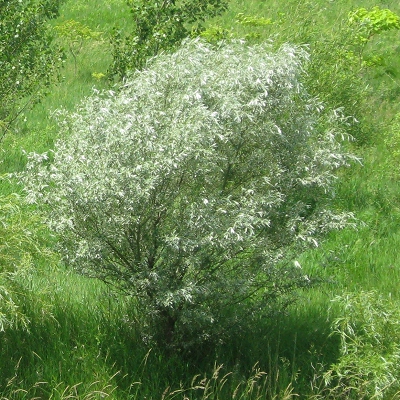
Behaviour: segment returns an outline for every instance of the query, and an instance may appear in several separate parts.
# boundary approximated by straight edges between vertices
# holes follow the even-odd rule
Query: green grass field
[[[400,196],[398,147],[387,145],[398,132],[392,129],[394,118],[399,111],[400,77],[400,31],[388,31],[374,37],[364,50],[365,59],[380,61],[362,69],[356,78],[368,88],[362,102],[363,116],[352,133],[357,140],[348,147],[362,162],[342,172],[337,184],[335,207],[353,212],[359,221],[358,228],[331,233],[319,247],[302,255],[300,261],[309,276],[323,278],[315,288],[299,293],[299,300],[274,323],[262,321],[242,340],[233,339],[216,350],[198,349],[198,353],[187,356],[166,354],[160,349],[148,349],[137,336],[132,318],[128,315],[129,299],[114,294],[101,283],[78,275],[61,267],[55,254],[45,254],[34,259],[34,267],[24,282],[33,291],[25,299],[23,310],[29,318],[28,330],[17,325],[0,333],[0,399],[7,399],[254,399],[325,398],[318,388],[322,384],[321,375],[339,356],[339,337],[331,334],[331,321],[347,312],[330,301],[337,295],[375,290],[395,307],[400,303]],[[95,88],[106,88],[109,83],[99,74],[105,74],[112,58],[109,37],[114,26],[129,30],[131,16],[124,0],[65,0],[60,15],[52,24],[59,25],[68,20],[78,21],[101,34],[98,40],[85,40],[74,61],[63,38],[68,57],[62,71],[63,79],[51,89],[48,96],[25,115],[1,143],[0,174],[21,171],[26,163],[25,152],[41,152],[51,149],[57,137],[57,127],[51,113],[62,106],[71,110]],[[330,50],[340,48],[340,34],[345,29],[348,13],[356,8],[378,6],[400,14],[400,4],[396,1],[345,0],[287,1],[269,0],[232,0],[228,12],[208,23],[209,28],[225,29],[228,36],[247,37],[252,41],[273,39],[277,45],[287,41],[309,46],[311,54],[318,62],[328,62],[334,71]],[[338,60],[336,93],[342,97],[329,98],[329,91],[320,96],[336,106],[347,100],[351,89],[340,76],[342,65]],[[237,14],[272,20],[268,25],[248,25],[237,22]],[[317,65],[309,81],[315,91],[324,86],[323,69]],[[2,180],[0,194],[4,195],[21,190],[15,182]],[[400,394],[389,391],[386,398],[400,398]]]

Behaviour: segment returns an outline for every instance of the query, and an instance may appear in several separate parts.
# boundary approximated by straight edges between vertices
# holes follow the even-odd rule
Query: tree
[[[323,106],[308,96],[301,82],[301,72],[308,55],[302,48],[285,45],[275,52],[268,44],[249,46],[242,41],[211,45],[199,40],[187,41],[175,54],[157,56],[147,68],[130,76],[118,92],[93,93],[73,114],[61,113],[62,138],[57,143],[50,162],[49,155],[30,154],[27,173],[23,176],[28,201],[48,207],[48,221],[52,229],[59,233],[60,251],[65,261],[82,273],[98,278],[135,298],[135,311],[145,339],[170,346],[189,346],[197,341],[222,338],[257,318],[267,317],[282,310],[292,299],[293,290],[310,284],[295,258],[305,245],[316,244],[319,234],[346,225],[348,215],[335,213],[329,209],[336,169],[347,164],[350,157],[343,152],[336,138],[341,124],[339,112],[328,121],[321,121],[318,114]]]
[[[0,0],[0,95],[1,99],[0,112],[0,139],[4,136],[14,122],[23,111],[41,98],[54,78],[62,60],[61,50],[56,48],[52,43],[53,37],[48,25],[48,20],[56,16],[60,0]]]
[[[127,2],[131,9],[134,21],[133,30],[130,34],[126,34],[116,29],[112,39],[113,51],[113,63],[110,68],[110,74],[119,76],[121,78],[125,77],[128,71],[143,68],[148,58],[154,56],[160,52],[176,48],[182,40],[190,35],[191,28],[201,30],[201,23],[208,19],[220,14],[227,8],[227,0],[186,0],[177,2],[176,0],[150,1],[146,0],[128,0]]]

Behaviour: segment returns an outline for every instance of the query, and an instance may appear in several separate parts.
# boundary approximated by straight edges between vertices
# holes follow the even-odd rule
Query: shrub
[[[54,78],[62,60],[61,50],[52,45],[53,37],[47,24],[48,19],[56,16],[60,0],[43,0],[39,1],[33,0],[26,1],[10,0],[0,0],[0,13],[1,17],[0,30],[0,95],[1,99],[0,112],[0,141],[12,124],[24,110],[40,99],[46,93],[46,88]]]
[[[40,244],[37,237],[38,232],[43,232],[44,226],[36,216],[32,214],[22,213],[21,208],[21,200],[16,194],[5,196],[0,196],[0,331],[17,326],[26,329],[29,323],[28,317],[24,312],[24,302],[28,300],[32,301],[27,284],[31,275],[34,257],[39,254],[44,254],[45,250]]]
[[[27,172],[23,177],[29,201],[47,205],[49,225],[59,234],[60,249],[65,261],[81,272],[98,278],[136,298],[136,313],[144,338],[161,344],[189,346],[197,341],[221,339],[257,318],[267,317],[282,310],[290,301],[294,289],[309,285],[309,281],[293,258],[306,245],[317,244],[318,234],[346,225],[348,215],[337,213],[329,209],[336,169],[348,163],[350,157],[343,152],[337,138],[343,121],[338,111],[329,121],[319,121],[320,104],[308,96],[301,82],[302,69],[308,56],[302,48],[285,45],[275,52],[266,44],[250,46],[241,41],[211,45],[199,40],[187,41],[176,53],[156,57],[143,72],[134,72],[118,92],[93,93],[73,114],[61,113],[62,137],[57,143],[50,163],[48,155],[31,154]]]
[[[186,0],[179,2],[168,0],[161,2],[150,2],[146,0],[129,0],[127,2],[131,9],[134,24],[132,32],[126,33],[116,29],[111,41],[113,48],[113,62],[109,70],[110,74],[123,79],[129,71],[143,68],[148,58],[156,55],[162,51],[168,51],[177,47],[184,38],[190,36],[191,29],[199,32],[203,29],[200,24],[208,19],[220,14],[227,8],[227,0]]]
[[[383,398],[398,398],[400,383],[398,376],[400,365],[400,315],[397,302],[382,297],[375,292],[364,292],[358,293],[347,293],[334,299],[342,308],[344,316],[336,319],[333,324],[333,333],[339,336],[341,341],[341,354],[337,363],[331,366],[324,376],[330,398],[355,398],[360,399]]]

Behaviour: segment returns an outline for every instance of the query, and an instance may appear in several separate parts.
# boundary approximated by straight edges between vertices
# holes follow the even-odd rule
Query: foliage
[[[207,41],[211,43],[215,43],[219,41],[228,39],[231,35],[229,30],[218,25],[211,25],[206,28],[207,29],[202,30],[199,36]],[[195,36],[197,36],[197,32],[195,32]]]
[[[356,10],[349,13],[349,23],[352,24],[357,25],[360,31],[361,36],[360,40],[367,41],[377,34],[394,29],[400,29],[400,17],[392,11],[388,9],[380,9],[377,5],[370,10],[363,8],[356,9]]]
[[[329,370],[325,375],[325,380],[334,398],[355,398],[360,399],[383,398],[400,390],[400,384],[398,373],[400,366],[400,314],[397,302],[382,297],[375,292],[362,292],[344,294],[333,299],[341,306],[344,316],[336,319],[333,325],[334,334],[339,335],[341,342],[341,354],[337,363],[331,366]]]
[[[307,86],[310,92],[332,108],[343,107],[345,114],[353,116],[357,122],[352,125],[349,131],[359,144],[364,144],[372,138],[374,126],[369,120],[367,116],[374,112],[375,106],[371,100],[374,96],[368,74],[378,73],[372,68],[388,63],[388,53],[377,47],[372,39],[377,38],[385,32],[395,31],[398,25],[398,17],[396,13],[388,9],[381,9],[377,7],[370,9],[360,8],[350,12],[336,13],[334,25],[327,20],[330,7],[323,8],[319,2],[302,1],[281,13],[268,9],[268,14],[271,18],[241,14],[236,17],[237,26],[232,35],[236,37],[240,35],[252,40],[267,40],[273,36],[277,42],[286,41],[293,43],[306,43],[310,48],[310,54],[312,61],[309,69]],[[246,26],[246,31],[237,30],[238,25]],[[262,30],[257,28],[263,20],[265,23]],[[372,54],[364,54],[368,46]],[[247,25],[242,23],[249,21]]]
[[[133,31],[129,34],[116,30],[112,39],[113,51],[113,63],[110,69],[110,74],[119,76],[121,78],[125,77],[128,71],[143,68],[147,59],[162,51],[174,49],[182,40],[190,35],[191,29],[202,30],[201,23],[210,18],[222,13],[227,7],[227,0],[186,0],[178,2],[174,0],[165,0],[161,2],[144,0],[128,0],[128,5],[130,6],[134,21]]]
[[[236,17],[236,22],[242,25],[255,27],[256,26],[265,26],[269,25],[273,23],[271,18],[258,17],[254,16],[246,15],[243,13],[238,13]]]
[[[249,41],[260,38],[260,34],[254,30],[250,30],[250,28],[264,28],[268,25],[274,24],[271,18],[257,17],[259,16],[246,15],[243,13],[238,13],[235,19],[235,23],[239,25],[245,26],[249,31],[245,36],[245,40]],[[229,30],[221,26],[217,25],[208,25],[206,29],[202,29],[199,36],[203,38],[212,43],[213,43],[230,38],[237,38],[242,37],[236,33],[233,33],[233,27]],[[199,33],[195,30],[191,36],[195,36]]]
[[[44,228],[36,217],[23,214],[20,207],[21,202],[17,195],[1,196],[0,199],[0,332],[10,327],[21,326],[27,329],[28,323],[27,317],[23,312],[23,305],[28,299],[29,294],[28,289],[24,286],[29,279],[33,256],[41,251],[36,235],[39,230]]]
[[[317,234],[346,225],[346,216],[335,213],[327,208],[334,179],[334,170],[348,163],[349,157],[342,153],[337,137],[341,121],[338,112],[329,122],[327,130],[320,130],[318,116],[321,105],[308,97],[300,81],[302,66],[307,56],[304,50],[285,45],[275,55],[268,45],[248,46],[242,41],[212,46],[197,40],[187,42],[177,53],[158,57],[147,70],[133,74],[118,93],[96,94],[81,105],[77,112],[65,116],[64,129],[71,134],[56,144],[53,163],[47,168],[47,155],[31,154],[27,175],[23,178],[30,201],[49,204],[49,225],[60,234],[61,251],[66,262],[84,273],[95,276],[135,297],[143,332],[149,327],[148,340],[154,338],[158,343],[190,345],[191,341],[222,337],[228,327],[274,313],[286,305],[294,288],[310,284],[298,264],[291,262],[301,244],[317,244]]]
[[[0,139],[4,136],[11,125],[23,111],[40,99],[46,93],[46,88],[53,80],[60,65],[62,55],[61,51],[52,45],[53,38],[47,23],[48,19],[56,17],[60,0],[31,0],[27,1],[15,0],[0,0],[0,7],[0,95],[1,99],[0,112]]]
[[[212,42],[229,37],[243,37],[252,42],[274,38],[276,42],[306,43],[310,48],[310,53],[312,60],[309,69],[307,86],[312,94],[318,97],[331,108],[343,107],[344,114],[354,116],[354,122],[349,130],[353,137],[361,144],[365,144],[372,136],[373,127],[366,116],[373,112],[373,106],[370,100],[372,94],[366,78],[366,70],[374,72],[371,68],[386,63],[388,57],[380,51],[374,51],[373,55],[365,56],[364,51],[366,46],[371,40],[386,31],[394,29],[396,25],[392,20],[397,18],[396,14],[389,10],[373,9],[375,18],[369,16],[370,11],[364,11],[368,14],[362,18],[364,8],[337,17],[337,23],[332,27],[327,28],[327,32],[321,33],[321,27],[326,9],[322,13],[319,2],[301,2],[284,13],[268,10],[267,17],[256,14],[238,13],[229,31],[222,26],[212,25],[201,33],[202,37]],[[367,16],[374,22],[380,17],[381,23],[371,23],[374,34],[365,41],[361,41],[360,37],[366,33]],[[387,19],[387,24],[382,23]]]
[[[393,29],[400,29],[400,17],[392,11],[388,9],[382,9],[376,6],[369,10],[363,7],[349,13],[348,19],[350,26],[355,30],[355,38],[358,49],[358,55],[361,60],[365,47],[374,36]]]
[[[354,121],[349,130],[351,134],[360,144],[364,144],[370,139],[372,126],[365,118],[371,111],[371,102],[366,101],[370,95],[370,89],[362,71],[364,66],[359,57],[355,52],[358,47],[358,42],[354,30],[343,19],[331,33],[316,41],[311,46],[312,61],[308,70],[307,81],[310,92],[317,96],[325,103],[333,108],[342,107],[345,114],[354,116]],[[310,27],[305,31],[306,39],[308,35],[318,34],[308,31],[314,28]]]

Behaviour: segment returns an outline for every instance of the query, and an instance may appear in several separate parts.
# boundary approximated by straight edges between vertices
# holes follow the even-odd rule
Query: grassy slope
[[[335,355],[338,343],[328,338],[329,326],[327,322],[329,301],[334,295],[345,290],[375,289],[397,302],[400,268],[397,250],[400,244],[399,224],[400,214],[397,177],[392,168],[393,158],[382,140],[397,108],[396,99],[399,89],[400,64],[396,57],[398,33],[384,35],[368,50],[385,53],[386,65],[371,70],[366,77],[375,90],[370,100],[375,104],[376,113],[370,117],[370,123],[377,125],[376,135],[368,145],[353,148],[363,159],[363,164],[345,172],[338,187],[338,206],[351,209],[366,224],[357,231],[348,230],[330,235],[322,247],[304,255],[302,263],[311,275],[322,272],[331,282],[304,294],[303,298],[278,326],[260,329],[244,343],[231,343],[210,358],[196,363],[165,356],[155,350],[149,353],[135,340],[134,326],[124,324],[126,309],[123,301],[114,297],[101,285],[52,266],[45,259],[40,262],[40,271],[30,284],[51,307],[46,313],[38,302],[25,305],[31,320],[30,334],[19,329],[2,334],[0,372],[4,395],[13,398],[29,398],[35,394],[44,398],[64,398],[70,395],[80,399],[96,391],[113,392],[112,398],[160,398],[162,391],[170,385],[178,388],[180,380],[187,386],[195,373],[211,375],[213,362],[226,363],[237,379],[258,360],[263,369],[279,365],[280,376],[270,375],[269,387],[276,392],[289,383],[293,372],[301,371],[296,390],[304,390],[312,362],[330,362]],[[24,159],[22,151],[43,151],[51,147],[57,133],[50,111],[61,106],[72,109],[83,97],[89,95],[93,86],[101,87],[105,84],[93,77],[92,72],[105,72],[110,59],[107,36],[116,22],[122,27],[129,23],[129,14],[123,0],[67,1],[56,24],[69,19],[80,21],[94,30],[103,32],[103,41],[86,41],[77,59],[78,70],[75,74],[73,60],[69,57],[64,70],[64,81],[52,89],[47,99],[26,116],[27,122],[19,125],[17,133],[8,136],[2,146],[3,154],[1,173],[23,169]],[[354,6],[350,0],[307,2],[290,1],[238,1],[233,1],[227,14],[212,23],[233,29],[234,35],[243,36],[250,30],[235,23],[237,12],[265,17],[281,23],[261,28],[250,28],[264,38],[279,32],[278,41],[290,38],[295,41],[312,43],[330,32]],[[400,8],[396,1],[380,1],[379,5],[400,13]],[[356,7],[376,5],[373,1],[362,0]],[[5,183],[1,189],[2,193],[17,189]],[[16,392],[16,388],[24,388],[28,393]]]

